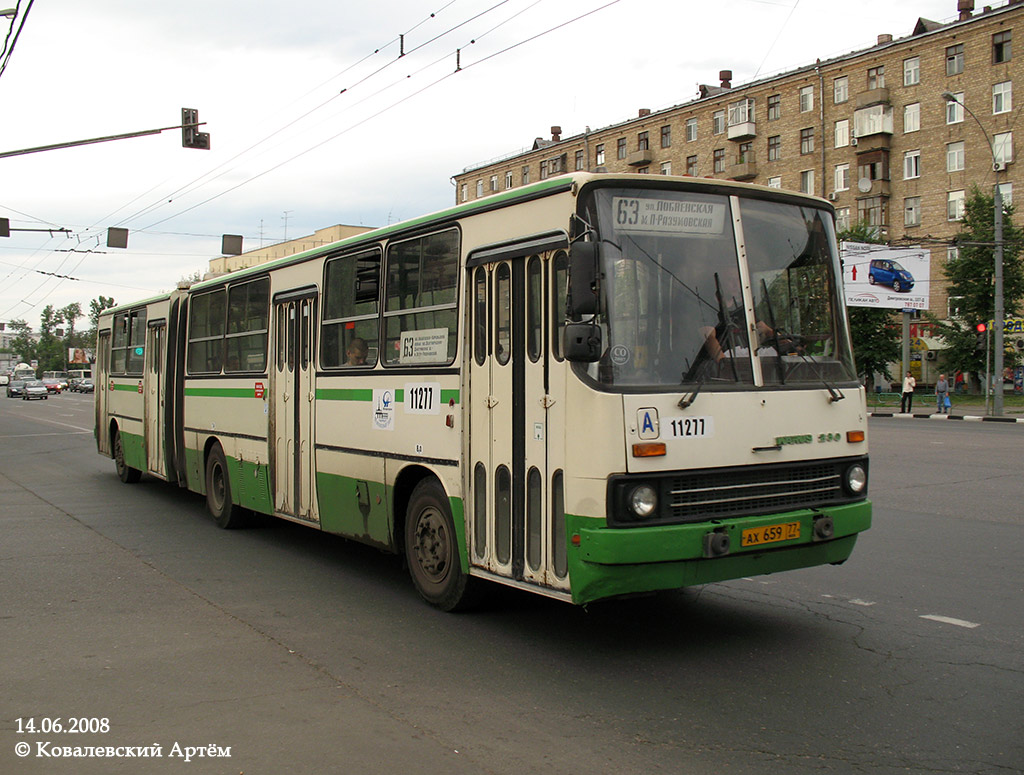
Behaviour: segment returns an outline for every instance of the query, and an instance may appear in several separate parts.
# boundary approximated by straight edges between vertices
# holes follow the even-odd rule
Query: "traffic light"
[[[976,326],[976,350],[986,350],[986,337],[987,325],[984,323],[978,323]]]
[[[210,137],[209,133],[198,131],[199,122],[197,109],[182,108],[182,145],[186,148],[196,148],[210,150]]]

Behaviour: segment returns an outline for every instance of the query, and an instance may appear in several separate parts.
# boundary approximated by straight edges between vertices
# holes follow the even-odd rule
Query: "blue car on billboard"
[[[913,288],[914,279],[910,272],[896,261],[885,259],[876,259],[871,261],[868,278],[870,285],[878,284],[891,287],[896,292],[905,292]]]

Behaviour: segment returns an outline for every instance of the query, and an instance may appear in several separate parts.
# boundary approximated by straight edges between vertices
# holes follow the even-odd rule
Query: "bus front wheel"
[[[462,571],[457,536],[447,497],[438,483],[431,479],[425,479],[416,486],[410,498],[405,525],[405,556],[415,588],[427,602],[443,611],[454,611],[468,606],[474,596],[470,577]]]
[[[209,454],[206,467],[206,496],[207,508],[218,526],[224,529],[230,529],[241,527],[244,522],[242,509],[234,504],[232,500],[229,474],[225,456],[219,444],[212,448]]]
[[[113,445],[115,465],[118,476],[123,483],[135,483],[139,481],[141,477],[141,471],[126,464],[124,454],[123,444],[120,432],[115,430],[113,440]]]

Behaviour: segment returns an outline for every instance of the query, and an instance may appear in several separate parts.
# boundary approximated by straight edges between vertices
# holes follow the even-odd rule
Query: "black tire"
[[[414,585],[425,601],[444,611],[454,611],[467,608],[477,601],[478,580],[471,579],[462,569],[457,536],[447,497],[438,482],[433,479],[425,479],[416,486],[411,496],[407,510],[405,528],[405,556]]]
[[[138,482],[141,477],[141,471],[127,465],[124,459],[123,445],[120,434],[116,429],[113,433],[112,445],[113,447],[113,455],[118,476],[123,483],[129,484]]]
[[[232,502],[230,479],[225,456],[221,447],[218,443],[211,450],[207,460],[206,471],[206,500],[208,510],[218,526],[224,529],[233,529],[241,527],[245,524],[244,510]]]

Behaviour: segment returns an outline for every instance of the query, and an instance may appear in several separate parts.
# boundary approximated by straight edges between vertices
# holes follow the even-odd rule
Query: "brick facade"
[[[960,0],[961,19],[941,25],[921,18],[909,36],[893,40],[881,35],[876,46],[748,84],[732,87],[725,71],[721,87],[703,87],[699,99],[657,112],[641,111],[638,119],[566,138],[538,139],[530,151],[466,170],[455,176],[457,201],[467,201],[575,169],[683,175],[732,179],[813,193],[833,201],[841,225],[869,219],[889,241],[931,246],[932,265],[931,312],[945,318],[948,309],[941,269],[958,223],[947,216],[960,191],[968,196],[973,184],[990,193],[998,178],[1006,196],[1024,196],[1013,154],[1014,137],[1024,137],[1024,125],[1014,126],[1019,110],[1013,103],[1013,84],[1024,84],[1024,0],[1012,0],[997,8],[972,13],[970,0]],[[1008,163],[998,173],[993,170],[993,154],[979,123],[991,139],[1007,140]],[[971,112],[951,112],[946,92],[958,96]],[[849,165],[846,179],[836,173],[839,165]],[[688,138],[688,126],[696,126],[696,139]],[[1024,107],[1023,88],[1016,99]]]

